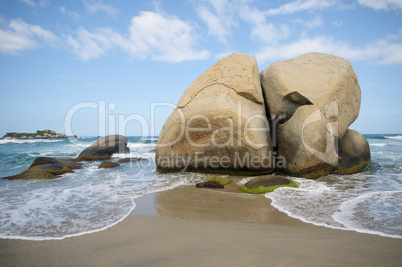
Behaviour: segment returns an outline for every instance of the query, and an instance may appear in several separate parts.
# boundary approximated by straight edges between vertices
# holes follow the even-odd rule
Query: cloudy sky
[[[65,123],[69,124],[72,132],[81,136],[98,135],[100,126],[106,134],[120,128],[125,128],[127,135],[158,134],[165,120],[187,86],[218,59],[233,52],[247,53],[256,56],[260,72],[274,62],[314,51],[333,54],[346,58],[351,62],[358,77],[362,92],[362,102],[359,119],[350,127],[364,133],[402,133],[402,0],[297,0],[291,1],[269,0],[181,0],[131,1],[81,0],[62,1],[40,0],[0,0],[0,135],[14,131],[34,132],[39,129],[50,129],[65,133]]]

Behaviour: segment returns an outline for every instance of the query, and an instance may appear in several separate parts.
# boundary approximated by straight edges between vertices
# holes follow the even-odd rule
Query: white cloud
[[[401,29],[395,34],[388,34],[386,38],[387,40],[392,41],[402,40],[402,29]]]
[[[50,4],[50,1],[48,0],[39,0],[38,3],[39,6],[41,7],[45,7]],[[37,3],[33,0],[19,0],[21,1],[28,5],[36,7],[37,5]]]
[[[37,42],[31,39],[24,36],[19,35],[15,33],[6,31],[0,29],[0,50],[2,53],[11,54],[18,54],[19,51],[30,49],[33,49],[37,47]]]
[[[372,8],[376,10],[385,10],[398,9],[402,9],[402,0],[358,0],[358,2],[360,5]]]
[[[50,0],[39,0],[39,6],[41,7],[45,7],[49,5],[50,4]]]
[[[318,16],[313,19],[305,22],[305,25],[310,29],[312,29],[323,25],[323,22],[322,17]]]
[[[130,27],[130,50],[135,56],[145,54],[147,54],[154,59],[169,62],[178,62],[186,60],[203,59],[207,58],[210,54],[205,50],[199,51],[193,50],[193,47],[196,43],[196,37],[190,25],[183,21],[175,17],[169,16],[165,17],[157,13],[149,12],[141,12],[139,16],[133,18]]]
[[[218,38],[219,41],[225,43],[230,35],[231,33],[230,28],[237,25],[237,23],[233,17],[233,12],[235,8],[235,4],[234,4],[228,0],[208,0],[209,5],[202,5],[197,9],[197,13],[200,18],[205,22],[209,30],[209,34],[214,35]]]
[[[59,9],[60,13],[62,13],[64,15],[70,16],[72,19],[76,21],[80,19],[81,15],[68,9],[64,6],[60,6]]]
[[[100,11],[104,12],[110,16],[115,18],[118,13],[118,10],[110,5],[104,4],[102,0],[92,0],[90,1],[85,1],[83,2],[87,12],[92,14],[96,13]]]
[[[29,49],[34,49],[38,47],[41,41],[51,44],[55,44],[57,42],[58,38],[50,31],[42,29],[40,26],[27,24],[24,20],[20,19],[10,20],[10,22],[5,29],[0,29],[0,52],[8,54],[17,54],[21,51]]]
[[[340,1],[332,0],[297,0],[292,2],[284,4],[279,7],[274,9],[270,9],[266,11],[266,14],[271,15],[286,14],[290,14],[295,13],[300,11],[313,10],[321,10],[338,5]]]
[[[209,34],[214,35],[218,38],[218,40],[222,42],[226,42],[230,32],[229,28],[224,25],[219,17],[204,7],[200,7],[198,11],[198,14],[202,20],[206,23],[209,29]]]
[[[343,24],[343,20],[338,20],[340,21],[336,21],[332,22],[332,25],[337,26],[342,26]]]
[[[277,46],[268,46],[259,51],[256,56],[259,63],[270,61],[295,57],[308,52],[319,52],[337,55],[345,58],[349,60],[368,61],[377,64],[402,64],[402,43],[397,40],[390,38],[381,39],[369,44],[362,48],[354,48],[349,44],[345,42],[334,40],[332,37],[321,36],[313,38],[303,37],[297,41],[290,43]],[[400,30],[397,35],[393,35],[392,37],[396,36],[402,31]]]
[[[118,48],[137,58],[144,59],[149,57],[155,60],[173,63],[189,60],[199,60],[209,57],[209,52],[205,50],[198,51],[194,49],[196,42],[196,37],[190,25],[183,21],[173,16],[163,16],[160,14],[152,12],[141,12],[139,16],[133,17],[131,23],[129,30],[129,34],[126,38],[110,29],[101,29],[94,33],[89,32],[85,29],[81,28],[78,32],[78,37],[74,38],[70,36],[67,39],[68,44],[72,47],[74,53],[78,55],[82,60],[88,60],[100,57],[113,48]]]
[[[105,54],[110,47],[110,42],[108,36],[100,33],[94,34],[89,32],[83,28],[78,29],[78,38],[76,39],[70,36],[67,37],[67,42],[72,48],[74,53],[80,57],[84,61],[92,59],[97,58]]]
[[[309,20],[304,21],[306,20],[298,19],[294,20],[295,22],[300,24],[303,25],[309,29],[311,29],[322,26],[323,25],[323,21],[321,16],[317,16],[313,19]]]
[[[255,8],[251,8],[247,5],[243,5],[239,10],[239,14],[242,19],[252,24],[251,34],[251,38],[255,38],[265,43],[276,43],[281,40],[286,38],[290,35],[290,31],[287,25],[283,25],[279,28],[272,23],[266,20],[266,15],[262,12]]]
[[[20,0],[26,4],[27,4],[31,6],[36,6],[36,2],[35,4],[34,0]]]
[[[276,9],[271,9],[264,11],[257,8],[250,3],[253,1],[244,0],[240,1],[222,0],[215,1],[211,0],[205,0],[201,6],[196,9],[198,15],[205,23],[209,30],[209,34],[216,36],[220,42],[227,43],[228,39],[232,34],[231,29],[239,24],[237,22],[242,20],[251,24],[250,38],[258,40],[267,43],[276,43],[281,40],[288,38],[290,35],[290,29],[286,24],[280,25],[276,25],[269,19],[269,15],[287,13],[292,13],[303,10],[320,9],[328,8],[334,6],[342,6],[335,0],[299,0],[283,5]],[[323,22],[322,18],[318,16],[313,19],[308,21],[302,21],[303,25],[310,29],[321,26]],[[206,6],[205,2],[209,3]]]

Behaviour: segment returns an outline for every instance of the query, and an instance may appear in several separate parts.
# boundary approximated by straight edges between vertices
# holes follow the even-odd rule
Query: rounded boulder
[[[108,161],[103,161],[99,166],[98,168],[100,169],[102,168],[106,169],[113,168],[120,166],[120,164],[116,162]]]
[[[337,167],[334,171],[334,173],[341,174],[352,174],[360,172],[367,163],[371,162],[371,157],[369,144],[363,135],[358,132],[354,130],[348,129],[348,130],[343,137],[339,142],[339,156],[341,159]]]
[[[110,135],[98,140],[79,154],[78,159],[87,161],[102,160],[110,158],[114,153],[126,153],[130,150],[127,146],[128,141],[127,138],[121,135]]]

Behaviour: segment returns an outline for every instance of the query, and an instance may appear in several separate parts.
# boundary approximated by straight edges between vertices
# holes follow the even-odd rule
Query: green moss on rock
[[[242,192],[252,194],[260,194],[264,193],[271,192],[280,187],[298,187],[298,184],[292,180],[289,179],[281,176],[275,175],[264,175],[266,176],[261,176],[251,180],[242,186],[239,190]]]
[[[244,184],[240,189],[240,191],[245,193],[252,194],[259,194],[271,192],[280,187],[298,187],[298,185],[296,182],[292,181],[292,183],[285,185],[267,186],[269,187],[260,186],[256,188],[247,188]]]
[[[348,175],[357,173],[361,171],[365,165],[371,162],[371,159],[368,159],[370,160],[360,162],[359,164],[347,169],[341,169],[339,168],[335,170],[334,171],[333,173],[344,175]]]
[[[106,169],[118,167],[120,166],[120,164],[116,162],[109,161],[105,161],[101,163],[98,168],[100,169],[102,168]]]
[[[232,183],[232,180],[228,179],[230,178],[216,177],[210,177],[206,179],[203,182],[205,183],[213,180],[218,182],[223,185],[226,185]]]

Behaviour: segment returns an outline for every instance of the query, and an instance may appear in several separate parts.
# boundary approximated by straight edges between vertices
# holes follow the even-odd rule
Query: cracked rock
[[[176,107],[165,123],[160,134],[156,148],[156,162],[158,171],[192,171],[197,170],[245,173],[271,173],[273,169],[273,155],[269,124],[266,117],[266,112],[257,63],[254,57],[246,54],[232,54],[217,62],[202,74],[185,90]]]

